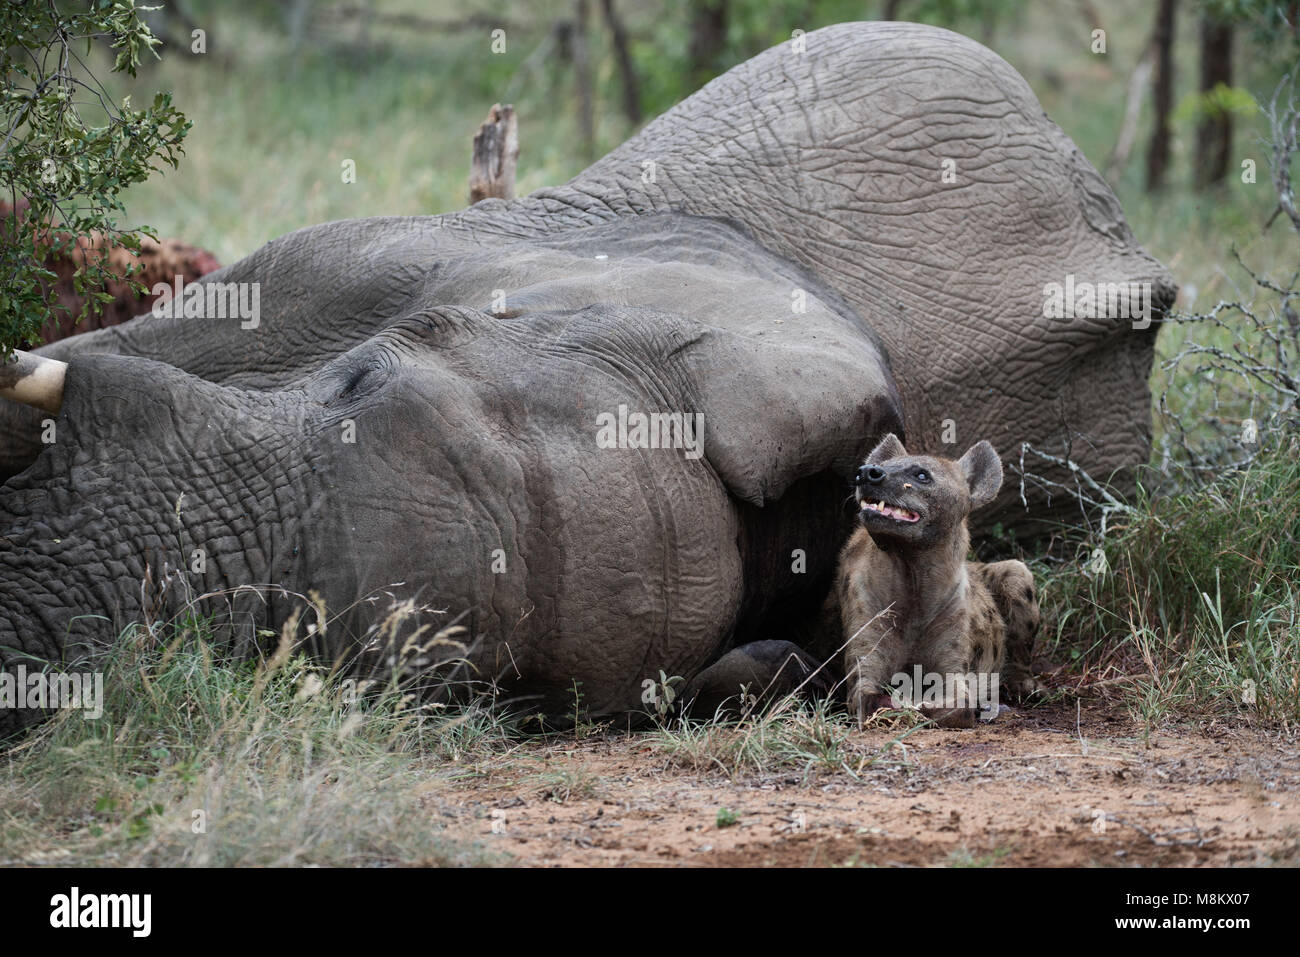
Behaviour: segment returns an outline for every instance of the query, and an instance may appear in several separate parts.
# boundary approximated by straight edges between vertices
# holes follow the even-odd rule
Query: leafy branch
[[[157,239],[150,228],[122,229],[115,219],[125,212],[120,193],[165,165],[177,167],[191,123],[172,105],[170,93],[157,93],[147,109],[133,109],[129,96],[118,104],[85,62],[98,40],[115,52],[112,70],[134,77],[143,52],[157,57],[158,40],[143,21],[134,0],[92,0],[76,13],[62,12],[56,0],[0,4],[0,32],[7,40],[1,49],[0,120],[4,134],[0,154],[0,195],[7,195],[13,215],[0,226],[0,360],[23,342],[39,341],[41,328],[64,307],[55,304],[52,287],[58,276],[46,266],[52,256],[65,256],[75,263],[74,288],[86,300],[78,320],[113,298],[102,289],[109,280],[127,278],[112,267],[108,253],[116,245],[138,253],[141,234]]]

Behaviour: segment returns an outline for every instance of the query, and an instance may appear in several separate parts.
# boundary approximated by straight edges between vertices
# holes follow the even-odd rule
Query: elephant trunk
[[[93,659],[112,642],[114,623],[103,613],[114,610],[125,616],[135,616],[139,608],[121,600],[128,592],[115,596],[114,604],[95,607],[97,601],[107,599],[114,579],[106,562],[93,560],[88,544],[75,538],[76,533],[33,518],[44,504],[42,495],[28,495],[33,517],[29,522],[8,512],[0,517],[0,657],[0,738],[40,720],[44,709],[61,703],[32,695],[29,682],[48,681],[52,675],[89,675],[94,669]]]
[[[76,358],[67,366],[62,408],[43,451],[30,467],[0,487],[0,678],[22,662],[29,672],[40,668],[75,669],[104,652],[129,623],[163,621],[185,608],[213,620],[217,637],[239,644],[255,641],[258,629],[284,613],[278,604],[293,601],[285,592],[310,588],[300,573],[300,503],[311,499],[300,486],[312,469],[301,440],[308,427],[301,393],[268,395],[216,386],[160,363],[129,357],[99,355]],[[6,713],[0,696],[0,732],[22,722]]]

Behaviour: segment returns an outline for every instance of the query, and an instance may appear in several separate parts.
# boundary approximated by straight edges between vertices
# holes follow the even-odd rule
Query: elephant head
[[[37,350],[59,363],[36,390],[0,380],[0,396],[42,400],[43,410],[0,402],[7,439],[0,457],[0,661],[72,661],[105,648],[123,622],[188,606],[224,618],[237,642],[283,622],[298,595],[318,594],[333,617],[319,651],[339,658],[363,652],[374,635],[380,594],[411,602],[417,621],[466,623],[475,673],[504,680],[544,708],[560,707],[577,680],[593,712],[637,709],[641,682],[663,671],[690,679],[736,643],[765,636],[817,607],[850,516],[842,507],[854,467],[882,434],[906,434],[909,448],[937,452],[980,435],[1007,451],[1026,441],[1060,450],[1102,477],[1145,460],[1149,444],[1148,377],[1154,331],[1117,316],[1052,318],[1044,294],[1056,282],[1149,283],[1156,314],[1174,295],[1167,273],[1134,242],[1112,194],[1008,65],[982,46],[946,31],[906,24],[841,24],[768,51],[716,80],[569,183],[509,202],[489,200],[456,214],[333,222],[288,235],[203,280],[192,315],[149,316]],[[213,293],[257,287],[259,315],[212,314]],[[1046,501],[1030,497],[1030,519],[1047,515]]]
[[[733,642],[811,600],[809,581],[829,576],[838,523],[839,475],[851,470],[872,436],[902,427],[901,404],[878,344],[860,320],[812,276],[770,254],[728,223],[663,214],[487,248],[473,259],[410,272],[407,301],[381,330],[284,388],[255,390],[209,382],[168,364],[129,355],[76,354],[66,367],[53,443],[1,492],[0,650],[6,664],[76,661],[108,645],[124,621],[164,617],[187,608],[217,616],[242,643],[286,618],[298,596],[319,596],[331,618],[316,650],[332,660],[361,656],[389,597],[412,603],[410,627],[459,622],[469,629],[474,674],[504,680],[540,707],[561,709],[575,678],[596,713],[638,708],[643,680],[659,672],[693,675]],[[500,282],[511,290],[498,311],[457,304]],[[789,290],[795,284],[808,292],[798,314],[791,314]]]

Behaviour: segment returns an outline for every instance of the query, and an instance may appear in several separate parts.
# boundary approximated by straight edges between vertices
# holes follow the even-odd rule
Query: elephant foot
[[[811,698],[822,697],[830,693],[830,679],[825,669],[818,670],[820,663],[790,641],[766,640],[754,642],[735,648],[699,674],[688,684],[682,695],[683,711],[695,717],[734,716],[757,709],[790,694]]]

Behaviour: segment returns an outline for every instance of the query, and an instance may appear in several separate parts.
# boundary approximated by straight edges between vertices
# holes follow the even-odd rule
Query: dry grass
[[[474,703],[451,712],[423,706],[400,689],[356,697],[346,678],[323,671],[283,641],[278,654],[257,663],[224,659],[199,626],[190,625],[159,641],[148,628],[132,628],[121,638],[106,666],[104,716],[94,721],[65,710],[0,757],[0,864],[34,863],[195,866],[288,865],[380,866],[398,864],[461,865],[491,863],[498,857],[477,844],[447,837],[440,822],[438,780],[460,768],[456,761],[466,750],[481,754],[509,745],[505,719]]]
[[[732,778],[751,773],[765,773],[778,769],[794,769],[808,779],[820,773],[844,772],[855,777],[868,767],[897,760],[896,746],[917,730],[930,724],[915,711],[882,711],[868,719],[865,728],[895,731],[897,735],[881,748],[866,745],[855,721],[829,700],[810,702],[787,696],[760,710],[751,712],[734,721],[718,716],[708,720],[681,718],[665,722],[646,736],[654,748],[668,756],[671,765],[698,771],[719,771]]]

